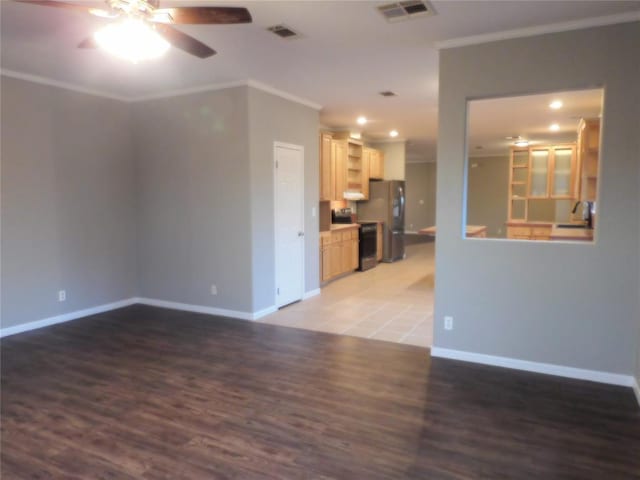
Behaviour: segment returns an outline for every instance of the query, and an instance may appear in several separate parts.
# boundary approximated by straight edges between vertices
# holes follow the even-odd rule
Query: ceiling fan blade
[[[203,43],[188,35],[183,33],[176,29],[168,25],[162,24],[156,24],[155,27],[156,31],[166,40],[175,47],[200,58],[207,58],[216,54],[216,51],[212,49]]]
[[[187,24],[227,24],[252,23],[252,18],[248,10],[242,7],[180,7],[178,8],[172,8],[158,9],[154,10],[151,20],[158,23]]]
[[[78,44],[78,48],[85,49],[90,49],[97,48],[98,46],[93,36],[89,36],[91,37],[88,37]]]

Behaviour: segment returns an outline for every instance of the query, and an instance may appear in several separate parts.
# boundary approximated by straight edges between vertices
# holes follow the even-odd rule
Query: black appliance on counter
[[[344,208],[340,209],[336,209],[332,210],[332,224],[349,224],[353,223],[352,220],[352,212],[351,208]]]
[[[361,223],[359,230],[359,270],[364,271],[373,268],[377,265],[377,223],[373,222],[369,223]]]

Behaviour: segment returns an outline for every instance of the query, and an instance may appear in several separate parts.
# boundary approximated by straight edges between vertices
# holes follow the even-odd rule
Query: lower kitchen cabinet
[[[348,272],[358,269],[358,227],[340,229],[329,232],[322,232],[320,236],[320,278],[323,283],[333,278]]]
[[[384,224],[382,222],[378,222],[377,227],[377,244],[376,242],[377,247],[376,258],[378,262],[382,261],[383,255],[383,228]]]
[[[507,223],[507,238],[512,239],[535,240],[549,240],[552,228],[552,224],[533,224],[510,222],[512,223]]]

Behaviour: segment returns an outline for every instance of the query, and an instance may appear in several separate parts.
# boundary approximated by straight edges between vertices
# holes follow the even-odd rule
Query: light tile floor
[[[320,295],[288,306],[259,320],[264,323],[375,339],[427,347],[432,346],[434,267],[434,242],[406,246],[406,260],[389,264],[381,263],[375,268],[365,272],[357,272],[332,282],[323,288]]]

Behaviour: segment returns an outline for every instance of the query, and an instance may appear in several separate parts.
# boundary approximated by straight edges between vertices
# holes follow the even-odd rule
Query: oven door
[[[359,270],[363,271],[374,267],[377,263],[376,257],[377,247],[377,224],[373,223],[371,224],[365,224],[361,225],[359,235]]]

